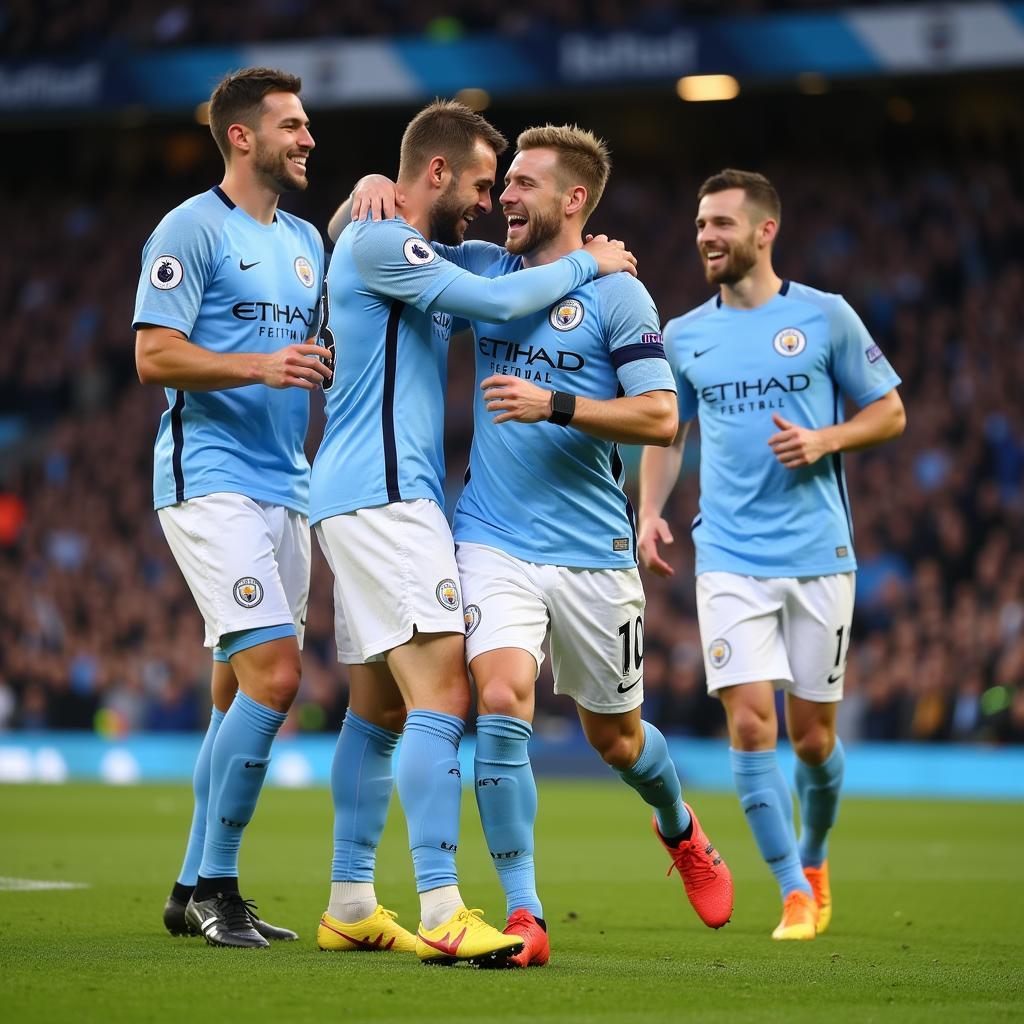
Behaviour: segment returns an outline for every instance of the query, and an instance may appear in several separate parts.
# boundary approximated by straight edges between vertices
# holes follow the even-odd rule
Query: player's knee
[[[591,744],[601,757],[611,768],[621,771],[631,768],[639,759],[643,746],[643,734],[615,733],[591,738]]]
[[[272,665],[260,682],[260,688],[262,695],[262,703],[282,713],[289,710],[298,692],[301,678],[301,666],[297,660],[293,662],[289,659],[282,659]]]
[[[730,726],[730,738],[735,748],[741,750],[760,750],[773,745],[773,725],[772,720],[752,708],[737,708],[732,711]]]
[[[792,740],[795,753],[800,760],[808,764],[817,765],[824,763],[830,755],[835,744],[835,738],[831,730],[823,725],[815,725],[799,736],[794,736]]]
[[[379,727],[394,733],[401,733],[404,729],[407,713],[405,707],[395,707],[393,708],[383,709],[374,715],[374,719],[373,724]]]
[[[478,709],[480,714],[490,714],[518,718],[524,717],[523,712],[524,702],[512,682],[500,677],[489,679],[483,686],[478,682]]]

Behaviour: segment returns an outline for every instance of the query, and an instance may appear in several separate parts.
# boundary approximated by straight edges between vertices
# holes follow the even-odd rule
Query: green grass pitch
[[[723,1021],[1018,1021],[1024,1018],[1024,816],[1021,805],[846,799],[831,850],[835,912],[831,930],[813,943],[773,943],[768,936],[779,914],[778,891],[756,851],[734,797],[688,793],[737,880],[733,923],[715,933],[697,920],[650,829],[645,807],[619,783],[540,781],[539,878],[554,949],[550,966],[519,973],[422,967],[414,957],[391,954],[326,954],[315,948],[315,926],[328,894],[331,806],[326,790],[266,790],[242,851],[243,888],[267,919],[299,929],[301,941],[255,952],[212,949],[197,939],[173,939],[161,929],[161,907],[177,870],[192,806],[187,786],[102,787],[89,785],[0,787],[0,877],[86,883],[87,888],[63,891],[0,891],[0,1016],[7,1022],[317,1021],[588,1022]],[[466,793],[459,864],[464,897],[496,923],[504,908],[470,793]],[[402,818],[394,805],[379,857],[377,894],[412,929],[417,921],[417,906]]]

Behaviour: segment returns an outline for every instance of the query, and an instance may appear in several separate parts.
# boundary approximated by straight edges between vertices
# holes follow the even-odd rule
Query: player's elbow
[[[677,437],[679,426],[678,408],[676,403],[674,394],[667,392],[660,392],[652,397],[654,404],[652,411],[649,436],[645,443],[660,447],[670,447]]]
[[[898,392],[894,391],[887,397],[889,408],[889,428],[886,440],[895,439],[904,433],[907,421],[905,408]]]

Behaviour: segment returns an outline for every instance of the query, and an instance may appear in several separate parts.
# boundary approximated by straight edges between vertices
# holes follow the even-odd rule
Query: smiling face
[[[508,252],[517,255],[533,252],[557,237],[565,222],[564,212],[567,196],[559,171],[558,154],[552,149],[536,148],[517,152],[505,178],[506,187],[500,198],[508,229],[505,245]]]
[[[308,184],[306,168],[307,158],[315,143],[309,131],[309,122],[298,96],[288,92],[271,92],[265,96],[253,140],[253,172],[271,189],[279,193],[304,190]]]
[[[768,246],[775,230],[766,231],[767,226],[776,224],[748,203],[745,191],[739,187],[707,194],[700,200],[696,222],[697,231],[696,242],[708,283],[716,285],[734,285],[746,277],[757,264],[760,252]]]
[[[497,161],[495,151],[482,139],[478,139],[474,146],[471,159],[458,175],[453,176],[447,187],[435,200],[430,212],[430,236],[432,240],[448,245],[458,245],[462,243],[468,226],[479,216],[490,212],[492,205],[490,193],[495,181]]]

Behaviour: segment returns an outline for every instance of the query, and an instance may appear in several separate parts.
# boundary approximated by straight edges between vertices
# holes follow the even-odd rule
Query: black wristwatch
[[[547,421],[563,426],[569,425],[575,413],[576,401],[576,396],[569,393],[553,391],[551,401],[551,412]]]

